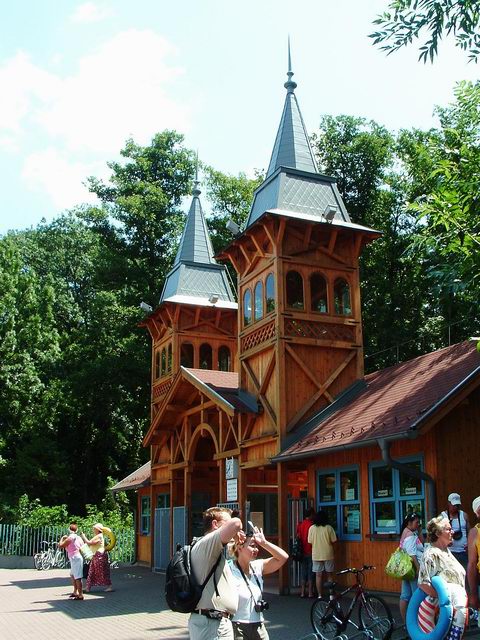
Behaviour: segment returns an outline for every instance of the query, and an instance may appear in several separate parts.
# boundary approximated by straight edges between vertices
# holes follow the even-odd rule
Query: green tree
[[[419,60],[426,62],[429,58],[432,63],[438,52],[439,43],[444,36],[452,35],[455,40],[455,45],[468,52],[470,60],[476,61],[480,50],[480,4],[478,0],[390,0],[388,10],[379,16],[373,23],[380,26],[380,30],[370,34],[376,44],[382,45],[381,49],[390,54],[412,43],[413,39],[418,39],[422,34],[426,34],[426,38],[419,48]]]

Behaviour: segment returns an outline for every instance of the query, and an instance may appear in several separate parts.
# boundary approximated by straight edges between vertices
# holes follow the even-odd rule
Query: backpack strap
[[[196,540],[188,547],[188,564],[190,568],[190,574],[193,578],[194,582],[201,588],[202,592],[206,585],[213,575],[214,579],[214,585],[216,596],[219,597],[219,595],[217,583],[215,573],[224,552],[221,552],[215,563],[202,584],[198,584],[192,565],[191,560],[191,552]]]

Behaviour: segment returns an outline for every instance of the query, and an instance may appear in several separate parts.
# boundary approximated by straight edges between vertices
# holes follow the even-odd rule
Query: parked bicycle
[[[55,542],[42,541],[40,546],[44,548],[41,552],[34,554],[34,565],[37,570],[47,570],[53,568],[63,568],[67,567],[68,561],[66,557],[65,552],[57,547],[57,543]]]
[[[389,640],[393,630],[393,618],[389,607],[382,598],[370,594],[364,589],[365,572],[376,568],[372,566],[365,565],[360,569],[348,568],[336,573],[338,575],[353,574],[356,582],[341,592],[335,592],[336,582],[325,582],[325,586],[329,591],[329,597],[323,597],[316,600],[313,604],[311,610],[311,621],[315,632],[319,634],[322,640],[333,640],[338,636],[342,636],[350,623],[357,631],[350,639],[358,636],[367,637],[377,640]],[[341,599],[353,591],[353,597],[350,603],[342,609]],[[352,615],[356,607],[358,607],[358,624],[352,620]]]

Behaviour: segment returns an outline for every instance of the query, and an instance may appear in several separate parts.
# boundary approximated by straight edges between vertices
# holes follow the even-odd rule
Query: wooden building
[[[359,272],[359,257],[364,246],[381,234],[351,222],[333,178],[319,174],[295,93],[296,84],[289,68],[285,103],[266,178],[255,194],[246,227],[217,258],[230,261],[237,273],[238,307],[228,283],[226,269],[214,259],[196,184],[175,264],[166,281],[158,307],[144,320],[152,339],[152,422],[143,444],[151,449],[151,482],[138,490],[138,558],[158,569],[165,568],[175,544],[201,532],[201,511],[214,504],[230,504],[249,516],[283,547],[288,548],[298,520],[308,503],[327,511],[339,537],[337,566],[371,563],[383,567],[398,537],[401,518],[413,508],[426,516],[444,507],[447,493],[458,490],[468,501],[479,493],[480,481],[476,439],[479,423],[480,358],[473,343],[464,343],[364,377]],[[394,592],[399,587],[380,570],[370,579],[370,587]],[[278,578],[281,592],[295,584],[293,568],[285,567]]]

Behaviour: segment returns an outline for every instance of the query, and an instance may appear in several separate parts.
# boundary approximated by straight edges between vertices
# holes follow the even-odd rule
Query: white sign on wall
[[[226,482],[226,502],[234,502],[238,500],[238,483],[237,479],[228,479]]]
[[[227,480],[238,478],[238,459],[232,457],[225,460],[225,476]]]

